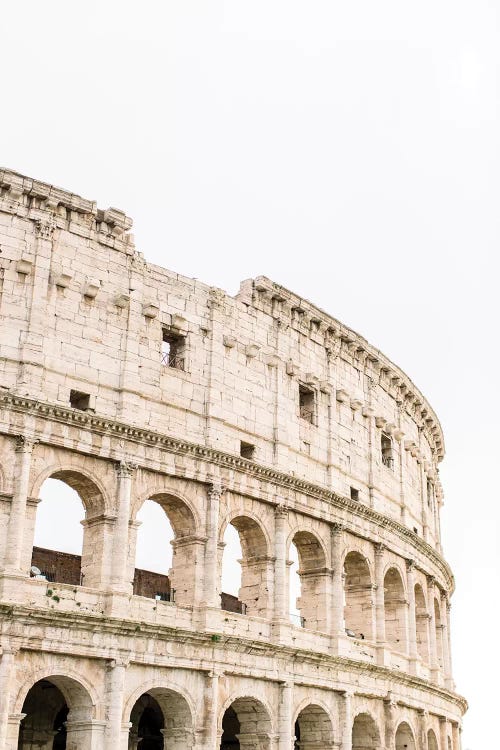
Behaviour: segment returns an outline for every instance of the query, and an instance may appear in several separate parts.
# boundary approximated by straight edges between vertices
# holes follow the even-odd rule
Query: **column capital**
[[[287,518],[288,516],[289,508],[285,504],[281,503],[274,507],[274,514],[276,518]]]
[[[414,559],[406,559],[406,565],[407,573],[411,574],[412,573],[414,572],[416,566],[415,561]]]
[[[436,586],[437,582],[436,578],[434,576],[430,575],[428,575],[427,578],[427,583],[429,588],[433,588]]]
[[[110,658],[107,664],[108,670],[112,670],[118,667],[128,668],[131,659],[126,656],[122,656],[120,655],[115,657]]]
[[[226,488],[224,486],[221,481],[222,480],[214,479],[208,483],[208,487],[207,491],[209,498],[214,499],[220,499]]]
[[[375,555],[378,556],[382,556],[386,550],[388,548],[382,543],[376,543],[374,547],[375,549]]]
[[[16,442],[15,451],[18,453],[31,453],[35,445],[39,442],[38,439],[26,436],[21,434],[21,435],[16,436]]]
[[[123,478],[131,477],[135,472],[138,468],[138,464],[128,459],[123,459],[118,462],[115,467],[118,477]]]
[[[344,531],[346,530],[346,526],[344,523],[338,522],[333,522],[331,525],[331,530],[332,534],[340,534]]]

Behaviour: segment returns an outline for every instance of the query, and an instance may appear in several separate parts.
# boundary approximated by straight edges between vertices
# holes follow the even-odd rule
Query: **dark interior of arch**
[[[222,725],[223,730],[220,747],[220,750],[239,750],[240,744],[237,737],[240,732],[240,724],[236,713],[232,707],[229,707],[226,711],[223,718]]]
[[[163,750],[164,746],[164,738],[161,730],[164,728],[164,718],[163,713],[158,703],[154,697],[148,694],[144,694],[139,698],[131,712],[130,720],[132,725],[131,730],[131,735],[136,735],[138,742],[138,746],[143,750]]]
[[[21,722],[18,743],[18,750],[29,750],[33,747],[50,747],[54,750],[66,750],[66,730],[65,723],[68,717],[69,710],[62,692],[53,682],[44,679],[37,682],[29,691],[23,704],[22,711],[26,715]]]

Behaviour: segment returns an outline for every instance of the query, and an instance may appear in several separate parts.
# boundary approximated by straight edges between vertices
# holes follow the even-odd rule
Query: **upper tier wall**
[[[87,407],[100,414],[238,455],[242,442],[255,447],[254,460],[353,497],[403,522],[439,548],[439,506],[442,495],[436,468],[444,453],[443,435],[434,412],[406,375],[363,338],[317,308],[264,277],[243,282],[237,297],[145,262],[132,243],[130,219],[117,209],[99,210],[93,202],[6,170],[0,172],[0,387],[49,402],[69,405],[72,390],[89,396]],[[161,363],[163,332],[177,340],[183,369]]]

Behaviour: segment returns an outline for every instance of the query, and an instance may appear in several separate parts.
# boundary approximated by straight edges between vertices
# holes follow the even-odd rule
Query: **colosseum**
[[[136,750],[459,750],[465,700],[455,692],[451,669],[449,613],[455,579],[442,555],[439,515],[443,496],[437,467],[445,452],[441,426],[429,403],[406,375],[361,336],[304,299],[263,276],[243,281],[236,296],[146,262],[134,246],[130,219],[119,209],[100,210],[91,200],[7,170],[0,170],[0,648],[0,750]],[[46,501],[42,487],[55,479],[75,490],[82,505],[83,542],[81,555],[36,546],[37,520]],[[162,510],[172,530],[169,574],[141,568],[135,561],[141,509],[146,502]],[[241,544],[237,597],[221,588],[228,528]]]

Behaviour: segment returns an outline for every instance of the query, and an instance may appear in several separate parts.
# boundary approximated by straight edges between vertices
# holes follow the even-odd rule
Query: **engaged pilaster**
[[[385,621],[384,586],[384,560],[385,546],[378,543],[375,547],[375,602],[376,624],[376,641],[379,652],[379,663],[383,663],[385,657],[383,652],[386,644]]]
[[[0,693],[1,697],[0,704],[0,750],[4,750],[7,746],[9,716],[10,696],[11,688],[13,679],[14,665],[16,650],[6,643],[2,647],[0,659]]]
[[[105,742],[105,750],[127,750],[128,742],[128,728],[124,728],[122,722],[124,687],[126,670],[128,666],[128,660],[117,658],[109,663],[106,682],[107,704]]]
[[[340,750],[352,750],[352,701],[353,693],[347,691],[343,693],[343,698],[341,711],[342,721],[341,729],[342,735]]]
[[[277,505],[274,510],[275,522],[275,569],[274,592],[274,620],[288,621],[288,609],[286,601],[287,583],[286,579],[287,575],[286,532],[288,513],[288,509],[283,505]]]
[[[206,534],[207,538],[205,552],[205,600],[208,607],[219,607],[220,604],[218,572],[218,536],[220,505],[220,500],[224,490],[222,485],[219,481],[215,481],[208,485],[207,498]]]
[[[344,536],[344,526],[339,523],[334,523],[331,527],[331,544],[332,566],[332,636],[334,641],[338,641],[338,637],[344,634],[345,630],[344,625],[344,581],[342,563],[342,544]]]
[[[14,490],[12,498],[7,539],[6,562],[6,571],[15,574],[27,573],[27,571],[21,571],[21,564],[28,496],[31,460],[34,447],[38,441],[20,434],[16,440],[16,467],[14,475]]]
[[[132,591],[132,582],[127,580],[127,560],[129,545],[129,530],[132,484],[137,465],[129,460],[123,460],[116,466],[117,476],[117,513],[114,536],[111,584],[114,592],[130,594]]]
[[[418,657],[416,634],[416,614],[415,591],[415,578],[414,573],[415,565],[414,560],[406,560],[407,578],[408,604],[408,632],[409,655],[415,670],[415,662]]]
[[[280,698],[278,720],[278,731],[279,739],[278,750],[290,750],[292,747],[292,705],[293,683],[289,682],[283,682],[280,687]]]

